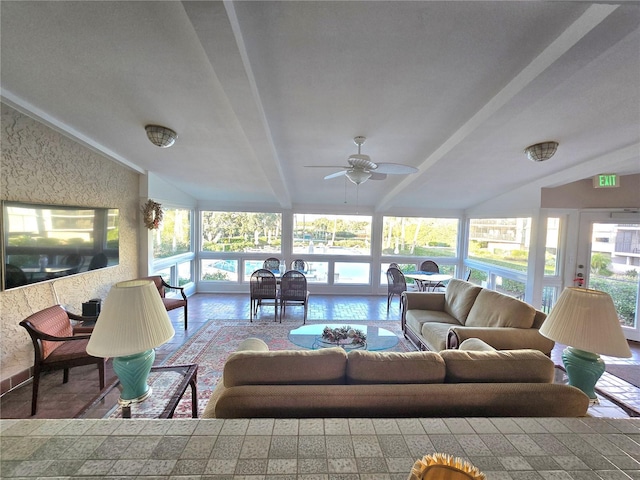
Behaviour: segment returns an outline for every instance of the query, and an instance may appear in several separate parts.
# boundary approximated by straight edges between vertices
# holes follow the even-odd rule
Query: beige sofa
[[[460,349],[437,352],[417,351],[404,353],[355,350],[348,353],[339,347],[316,350],[269,351],[265,343],[257,339],[248,339],[226,361],[222,378],[212,394],[204,412],[203,418],[250,418],[415,417],[467,417],[522,416],[569,417],[586,415],[589,399],[581,390],[568,385],[554,384],[554,364],[548,357],[536,350],[497,351],[478,340],[470,340],[472,350]],[[486,347],[486,351],[476,350],[478,343]]]
[[[456,348],[467,338],[479,338],[498,350],[528,349],[536,349],[549,356],[555,343],[538,332],[546,317],[544,313],[535,309],[531,305],[509,296],[457,279],[452,279],[447,286],[445,292],[403,292],[402,297],[402,329],[405,335],[418,349],[435,351]]]

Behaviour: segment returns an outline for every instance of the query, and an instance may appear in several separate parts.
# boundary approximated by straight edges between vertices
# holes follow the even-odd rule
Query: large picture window
[[[469,229],[468,258],[485,263],[521,272],[527,272],[531,229],[531,218],[498,218],[496,219],[471,219]]]
[[[282,215],[275,213],[229,212],[203,211],[201,228],[202,234],[201,242],[203,251],[216,252],[258,252],[281,253]]]
[[[384,216],[383,223],[382,254],[420,257],[453,257],[457,256],[458,219],[440,218],[396,217]]]
[[[308,255],[371,255],[371,230],[372,220],[371,216],[345,215],[299,214],[293,214],[293,253]]]
[[[191,251],[191,210],[172,208],[167,208],[164,212],[163,219],[158,229],[153,231],[153,250],[155,259],[162,259],[189,252]]]

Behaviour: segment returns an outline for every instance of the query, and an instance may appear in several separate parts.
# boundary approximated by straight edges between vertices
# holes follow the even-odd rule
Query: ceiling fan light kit
[[[548,141],[528,146],[524,151],[527,156],[531,161],[538,162],[542,162],[547,160],[551,158],[555,153],[559,144],[554,141]]]
[[[369,156],[361,153],[361,147],[367,138],[363,136],[356,136],[353,141],[358,147],[358,153],[350,155],[348,159],[348,166],[336,168],[343,168],[343,170],[324,176],[324,180],[345,176],[354,184],[359,185],[370,179],[373,180],[384,180],[388,174],[405,175],[414,173],[418,171],[415,167],[393,163],[374,163]]]
[[[155,145],[161,148],[167,148],[173,145],[177,138],[177,133],[171,129],[163,126],[157,125],[146,125],[145,128],[147,135],[148,139]]]

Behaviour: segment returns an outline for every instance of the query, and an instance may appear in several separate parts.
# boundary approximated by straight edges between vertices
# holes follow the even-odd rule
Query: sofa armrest
[[[408,309],[414,309],[429,310],[444,311],[445,303],[445,296],[444,292],[412,292],[406,291],[402,293],[403,302],[407,310]]]
[[[556,342],[541,335],[537,329],[525,329],[509,327],[477,327],[455,326],[450,328],[447,335],[446,349],[457,349],[462,342],[469,338],[478,338],[498,350],[533,349],[538,350],[549,356]]]

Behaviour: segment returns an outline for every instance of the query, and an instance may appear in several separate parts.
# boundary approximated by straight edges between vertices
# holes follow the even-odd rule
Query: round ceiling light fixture
[[[177,138],[177,133],[174,131],[166,127],[158,125],[146,125],[145,128],[147,135],[148,139],[155,145],[161,148],[166,148],[172,146],[175,142]]]
[[[529,159],[530,160],[536,162],[542,162],[547,160],[551,158],[555,153],[558,147],[558,142],[552,141],[548,141],[528,146],[524,151]]]

